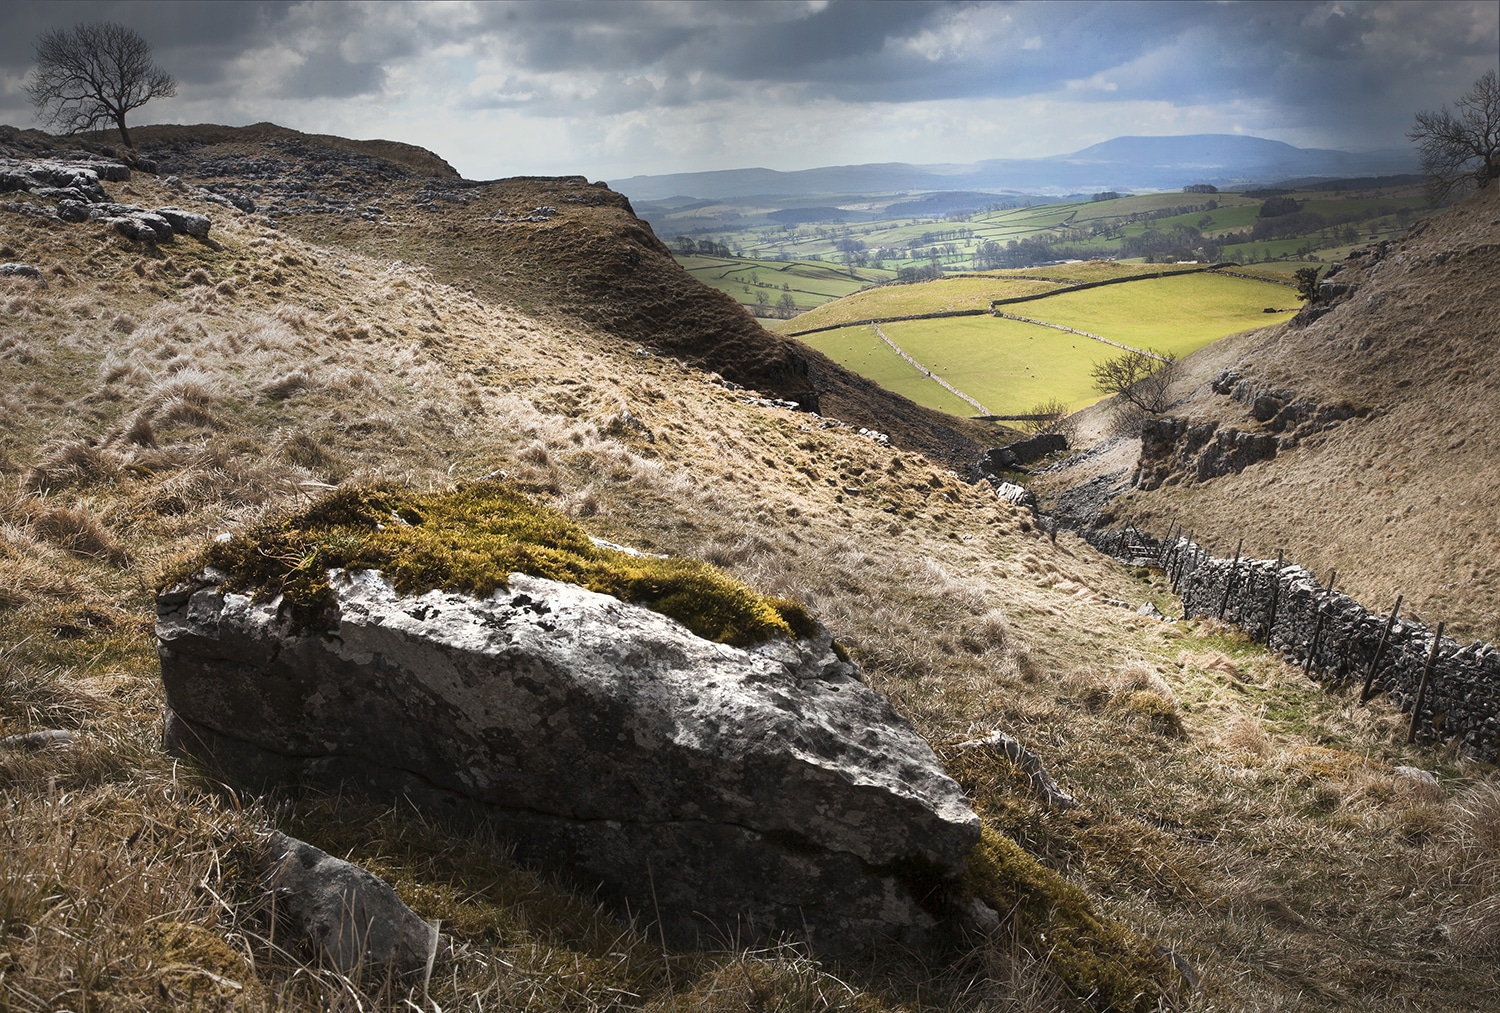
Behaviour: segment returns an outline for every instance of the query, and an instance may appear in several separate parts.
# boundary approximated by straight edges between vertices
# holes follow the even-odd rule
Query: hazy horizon
[[[401,140],[431,148],[468,177],[581,173],[600,179],[759,167],[781,171],[888,162],[934,164],[1054,156],[1117,137],[1224,133],[1263,137],[1299,147],[1365,151],[1402,147],[1414,113],[1450,103],[1496,62],[1500,49],[1500,5],[1484,0],[1440,2],[1130,3],[806,2],[762,3],[243,3],[2,0],[0,8],[10,29],[0,41],[0,122],[40,127],[23,89],[38,33],[86,21],[113,20],[134,28],[152,44],[158,63],[179,80],[179,95],[136,111],[132,123],[276,123],[306,132]]]

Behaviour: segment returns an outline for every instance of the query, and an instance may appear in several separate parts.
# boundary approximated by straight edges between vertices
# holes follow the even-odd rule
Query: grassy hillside
[[[1235,368],[1254,384],[1291,391],[1324,404],[1344,401],[1370,409],[1370,417],[1340,425],[1263,464],[1208,483],[1171,485],[1125,497],[1119,514],[1164,530],[1170,516],[1230,548],[1243,535],[1246,552],[1268,559],[1280,551],[1325,573],[1337,568],[1340,585],[1373,606],[1388,608],[1398,594],[1429,623],[1446,620],[1457,635],[1500,640],[1500,544],[1493,519],[1500,511],[1493,466],[1500,455],[1496,434],[1500,303],[1500,196],[1491,189],[1412,229],[1380,254],[1375,249],[1348,261],[1335,281],[1358,286],[1354,296],[1306,328],[1283,325],[1206,348],[1190,359],[1174,415],[1211,419],[1254,432],[1260,428],[1241,404],[1209,390],[1208,382],[1220,369]]]
[[[388,220],[367,227],[330,216],[231,212],[139,173],[110,194],[140,204],[184,203],[215,217],[212,243],[131,244],[100,223],[68,224],[0,210],[0,259],[39,265],[50,284],[0,277],[0,474],[0,736],[57,727],[78,733],[72,749],[0,748],[0,1009],[216,1009],[847,1010],[1086,1010],[1090,1001],[1060,973],[1059,940],[1029,934],[1020,914],[958,955],[835,963],[775,944],[665,954],[656,935],[513,863],[492,835],[442,826],[400,807],[294,792],[251,799],[160,753],[161,694],[150,622],[155,580],[207,541],[336,488],[382,479],[423,492],[504,469],[510,483],[608,540],[712,563],[764,594],[793,598],[821,619],[941,754],[989,825],[1101,911],[1179,953],[1203,985],[1177,993],[1177,1009],[1468,1009],[1497,991],[1500,801],[1490,772],[1436,748],[1405,746],[1400,717],[1380,701],[1359,708],[1213,623],[1160,624],[1115,603],[1171,602],[1159,577],[1130,574],[1068,535],[1048,538],[1031,518],[919,450],[887,445],[847,424],[766,405],[679,358],[687,347],[708,353],[739,311],[679,272],[610,193],[573,180],[496,182],[465,206],[408,207],[402,181],[383,183]],[[460,944],[434,968],[428,996],[408,982],[352,982],[305,963],[291,941],[271,934],[252,871],[255,827],[268,822],[377,871]],[[953,747],[997,727],[1033,748],[1083,806],[1063,813],[1043,809],[1016,768]],[[850,404],[896,407],[810,354],[806,375]],[[545,194],[561,212],[552,222],[477,224],[476,204],[529,211]],[[610,290],[637,296],[653,286],[666,294],[640,307],[599,305]],[[1421,785],[1393,772],[1398,763],[1438,771],[1439,785]],[[175,171],[195,181],[187,153]]]

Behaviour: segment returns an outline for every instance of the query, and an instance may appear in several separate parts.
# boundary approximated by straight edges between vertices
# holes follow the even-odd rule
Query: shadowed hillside
[[[1170,444],[1148,441],[1146,463],[1161,487],[1127,492],[1113,506],[1114,516],[1163,533],[1171,520],[1197,531],[1221,555],[1231,555],[1242,536],[1246,555],[1274,559],[1278,552],[1324,574],[1337,568],[1340,586],[1374,608],[1388,608],[1398,594],[1431,625],[1444,619],[1457,634],[1500,640],[1500,487],[1495,478],[1500,444],[1500,192],[1491,187],[1417,226],[1399,240],[1357,251],[1324,282],[1323,298],[1295,321],[1221,341],[1186,359],[1179,400],[1167,414],[1280,441],[1274,458],[1200,482]],[[1112,468],[1121,483],[1130,482],[1140,441],[1130,441],[1109,454],[1110,466],[1093,461],[1045,480],[1053,492]],[[1314,405],[1350,417],[1319,421]]]

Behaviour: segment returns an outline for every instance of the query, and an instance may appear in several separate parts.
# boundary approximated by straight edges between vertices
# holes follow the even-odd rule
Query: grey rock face
[[[5,263],[0,265],[0,276],[24,277],[36,282],[43,288],[47,288],[48,284],[40,269],[32,265],[16,263]]]
[[[74,223],[95,220],[107,221],[129,239],[146,242],[168,242],[176,232],[206,240],[212,221],[206,216],[174,207],[166,207],[150,211],[138,206],[112,202],[99,180],[120,181],[130,179],[130,167],[81,154],[77,161],[0,159],[0,192],[19,191],[59,201],[55,210],[43,206],[40,210],[47,216]],[[26,207],[21,213],[35,213],[37,209]]]
[[[1034,509],[1037,505],[1038,501],[1035,493],[1023,486],[1012,483],[996,481],[992,484],[997,496],[1019,507]]]
[[[172,239],[174,232],[171,224],[162,216],[147,212],[138,211],[125,217],[109,219],[119,233],[129,239],[146,242],[167,242]]]
[[[1030,464],[1047,456],[1068,449],[1068,443],[1065,435],[1060,433],[1040,433],[1034,436],[1015,442],[1004,447],[988,449],[974,465],[975,478],[993,475],[1004,469],[1012,469],[1019,465]]]
[[[509,588],[484,601],[443,591],[402,598],[376,572],[333,573],[339,620],[330,632],[296,633],[264,605],[204,581],[160,596],[157,628],[168,707],[168,747],[213,759],[241,782],[304,782],[411,800],[459,818],[489,817],[515,845],[518,858],[564,876],[685,941],[775,930],[802,935],[822,950],[858,949],[886,936],[919,944],[944,928],[942,884],[952,884],[979,834],[979,820],[916,731],[836,655],[827,633],[806,642],[774,641],[748,651],[704,641],[663,615],[573,586],[513,573]]]
[[[1252,464],[1273,458],[1278,446],[1276,437],[1268,434],[1250,433],[1230,427],[1222,427],[1215,421],[1199,421],[1165,416],[1143,420],[1140,456],[1132,482],[1140,489],[1154,489],[1172,481],[1205,482],[1217,477],[1240,472]]]
[[[167,221],[175,231],[199,239],[206,239],[211,228],[211,220],[205,216],[174,207],[156,208],[154,213]]]
[[[270,893],[275,917],[309,942],[323,962],[346,975],[389,972],[408,973],[425,968],[442,943],[438,930],[406,906],[387,883],[360,867],[333,857],[305,842],[273,832],[262,869],[262,884]]]

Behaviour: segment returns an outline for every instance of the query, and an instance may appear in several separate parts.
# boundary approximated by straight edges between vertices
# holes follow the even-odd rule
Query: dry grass
[[[92,1007],[195,1007],[523,1009],[1045,1010],[1079,1008],[1048,974],[1046,960],[1000,935],[947,962],[842,965],[740,939],[719,952],[663,955],[649,934],[510,864],[496,841],[355,801],[284,794],[256,808],[156,752],[160,698],[149,628],[153,579],[184,550],[348,480],[384,478],[422,489],[500,471],[610,541],[712,561],[762,592],[795,598],[820,617],[951,763],[986,817],[1123,922],[1183,954],[1205,985],[1179,1003],[1184,1010],[1458,1009],[1500,988],[1494,967],[1500,892],[1491,774],[1437,749],[1404,747],[1398,715],[1321,689],[1216,623],[1165,625],[1105,604],[1159,594],[1065,534],[1052,541],[1017,510],[927,460],[808,415],[757,407],[669,357],[637,354],[599,329],[533,318],[502,301],[434,283],[425,271],[297,241],[217,208],[214,248],[180,243],[170,269],[99,227],[28,233],[0,219],[17,257],[65,264],[73,285],[5,294],[0,322],[31,349],[32,362],[0,355],[0,409],[17,422],[0,437],[0,641],[0,733],[65,727],[81,735],[73,751],[0,752],[0,877],[9,909],[0,938],[0,1008]],[[427,1000],[407,982],[347,981],[313,967],[259,912],[243,848],[262,818],[375,870],[461,941],[460,956],[438,968]],[[996,727],[1017,736],[1084,805],[1067,813],[1044,810],[1014,769],[961,767],[948,746]],[[1439,772],[1437,789],[1392,773],[1398,763]],[[103,539],[91,553],[68,541],[89,526]]]
[[[1368,257],[1347,263],[1337,280],[1362,286],[1355,297],[1304,329],[1278,326],[1226,339],[1186,358],[1172,415],[1217,420],[1245,431],[1259,429],[1244,405],[1212,392],[1209,383],[1221,368],[1237,369],[1256,385],[1290,390],[1326,405],[1343,401],[1372,410],[1367,418],[1347,421],[1240,473],[1201,484],[1179,484],[1127,494],[1115,507],[1116,516],[1162,535],[1171,523],[1196,531],[1200,542],[1228,558],[1241,537],[1248,557],[1273,560],[1279,553],[1323,575],[1336,568],[1343,589],[1376,611],[1390,608],[1398,594],[1431,625],[1446,619],[1451,636],[1500,642],[1500,532],[1492,521],[1500,510],[1493,464],[1500,456],[1500,424],[1494,392],[1500,384],[1500,318],[1494,279],[1500,272],[1500,193],[1487,189],[1422,223],[1390,247],[1383,261]],[[1081,469],[1044,479],[1054,491],[1093,477]],[[1079,424],[1096,435],[1106,413],[1101,405]],[[1130,469],[1139,444],[1128,440],[1129,452],[1111,467]]]

